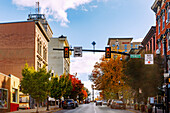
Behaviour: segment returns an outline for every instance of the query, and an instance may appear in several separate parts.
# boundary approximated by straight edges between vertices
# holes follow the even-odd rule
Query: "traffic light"
[[[64,47],[64,58],[69,58],[69,47]]]
[[[111,58],[111,47],[105,47],[105,58]]]

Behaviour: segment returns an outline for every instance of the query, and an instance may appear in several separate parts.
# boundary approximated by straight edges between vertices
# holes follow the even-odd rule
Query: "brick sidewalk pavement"
[[[57,106],[49,106],[49,109],[51,110],[47,111],[46,112],[47,107],[44,107],[38,108],[39,113],[50,113],[61,110],[62,109]],[[36,109],[28,109],[24,110],[20,109],[19,111],[9,112],[7,113],[36,113]]]

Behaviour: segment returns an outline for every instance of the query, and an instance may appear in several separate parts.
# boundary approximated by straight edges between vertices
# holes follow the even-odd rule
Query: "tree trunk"
[[[39,102],[37,102],[37,108],[36,113],[38,113]]]
[[[56,105],[56,98],[55,100],[55,107]]]

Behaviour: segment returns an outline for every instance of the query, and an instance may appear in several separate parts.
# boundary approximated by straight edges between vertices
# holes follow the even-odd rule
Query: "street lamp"
[[[91,88],[92,86],[92,97],[94,103],[94,85],[92,83]]]
[[[91,44],[93,45],[93,50],[95,50],[95,48],[96,42],[94,40]],[[95,54],[95,51],[94,52]]]

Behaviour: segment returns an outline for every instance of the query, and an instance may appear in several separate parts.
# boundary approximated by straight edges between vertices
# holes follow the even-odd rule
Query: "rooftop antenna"
[[[36,2],[36,14],[39,14],[39,0]]]

